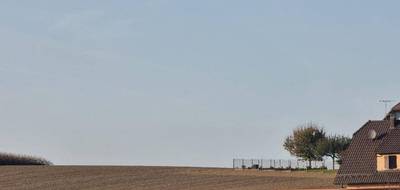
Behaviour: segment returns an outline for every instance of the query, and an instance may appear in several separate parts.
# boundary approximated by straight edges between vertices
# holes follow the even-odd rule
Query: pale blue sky
[[[112,164],[159,165],[230,166],[232,157],[290,158],[281,145],[284,137],[299,124],[309,121],[319,122],[329,131],[350,135],[369,119],[383,118],[384,106],[377,101],[383,98],[399,100],[400,87],[397,82],[400,68],[400,13],[397,1],[254,1],[186,1],[159,0],[127,1],[73,0],[65,1],[44,0],[28,1],[2,0],[0,4],[0,124],[2,131],[0,135],[1,151],[40,155],[58,164]]]

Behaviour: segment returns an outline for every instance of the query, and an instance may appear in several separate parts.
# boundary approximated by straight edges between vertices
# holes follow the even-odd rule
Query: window
[[[397,157],[400,156],[400,153],[396,154],[389,154],[383,155],[377,154],[376,161],[377,161],[376,168],[377,171],[394,170],[399,170],[400,172],[400,164],[398,167],[397,161]]]
[[[388,156],[388,165],[389,167],[387,168],[392,169],[397,169],[397,157],[395,156]]]

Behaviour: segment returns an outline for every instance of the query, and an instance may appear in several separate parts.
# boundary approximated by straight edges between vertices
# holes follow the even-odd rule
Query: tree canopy
[[[339,159],[340,160],[342,152],[347,149],[351,142],[351,138],[345,136],[339,135],[332,135],[334,136],[329,136],[324,139],[318,146],[318,151],[321,155],[326,156],[331,158],[333,162],[332,166],[334,170],[335,168],[335,159]]]
[[[313,161],[322,160],[324,156],[330,157],[333,162],[332,168],[335,169],[335,164],[336,160],[340,165],[341,157],[342,153],[347,149],[351,142],[351,138],[341,135],[336,135],[326,136],[324,129],[318,125],[314,123],[310,122],[302,125],[293,130],[292,134],[287,137],[286,138],[283,145],[285,149],[292,155],[300,158],[309,162],[308,168],[311,168],[311,162]]]
[[[325,131],[318,125],[311,122],[301,125],[293,131],[292,135],[291,135],[286,138],[283,146],[290,154],[294,156],[299,157],[309,162],[309,168],[311,168],[311,162],[317,160],[322,160],[323,154],[321,154],[319,145],[325,138]]]

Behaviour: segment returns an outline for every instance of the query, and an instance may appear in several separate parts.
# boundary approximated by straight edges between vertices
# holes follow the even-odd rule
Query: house
[[[348,189],[400,189],[400,103],[393,107],[383,120],[369,121],[357,131],[353,134],[353,138],[350,145],[343,155],[342,164],[338,172],[334,182],[337,185],[345,186]]]

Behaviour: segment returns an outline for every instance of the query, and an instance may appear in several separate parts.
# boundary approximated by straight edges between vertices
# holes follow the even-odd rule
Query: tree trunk
[[[308,168],[311,169],[312,167],[312,160],[311,159],[307,160],[309,161],[309,165]]]
[[[335,157],[332,157],[332,162],[333,160],[332,167],[333,165],[333,170],[335,170]]]

